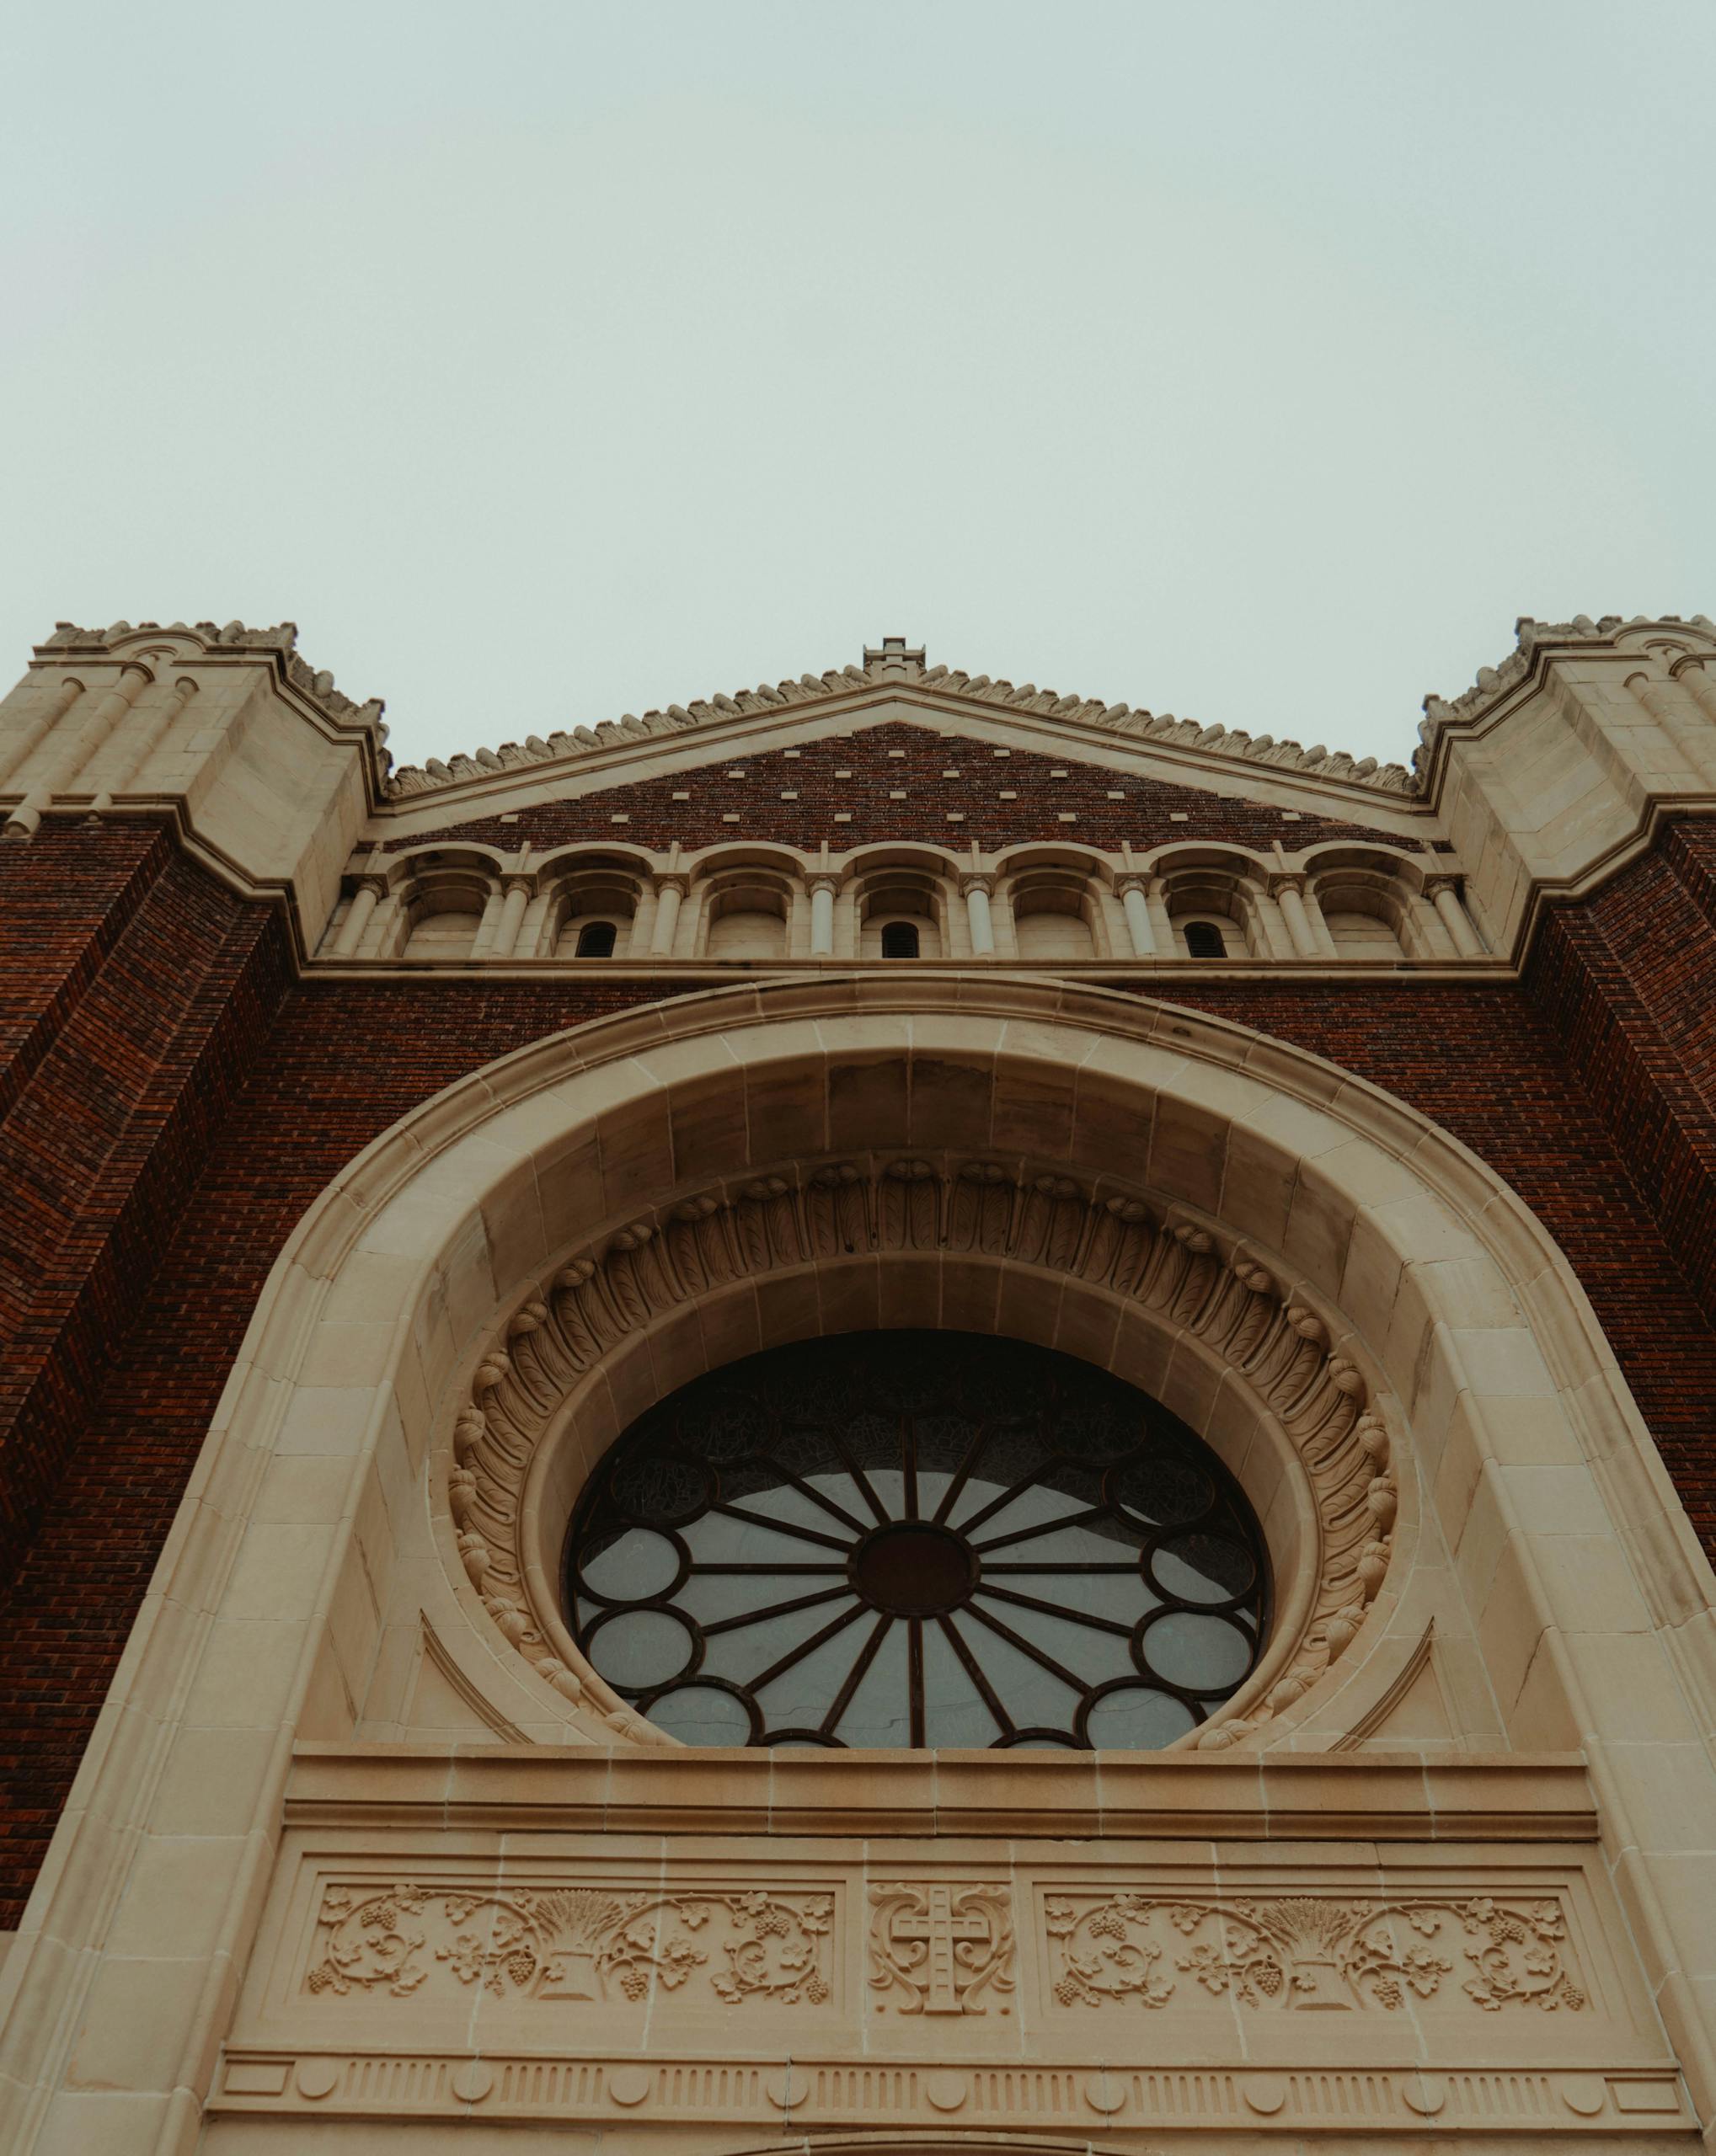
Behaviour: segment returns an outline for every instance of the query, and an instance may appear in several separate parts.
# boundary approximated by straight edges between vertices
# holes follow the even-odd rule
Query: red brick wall
[[[284,935],[270,910],[243,905],[179,856],[162,830],[145,825],[82,826],[50,823],[34,843],[0,848],[0,973],[7,980],[6,1034],[11,1057],[0,1077],[0,1577],[16,1566],[166,1238],[179,1219],[208,1144],[287,987]]]
[[[527,843],[541,851],[576,841],[627,841],[664,851],[674,839],[690,850],[724,841],[771,841],[814,851],[826,839],[833,851],[884,840],[928,842],[963,852],[975,841],[986,851],[1030,840],[1083,843],[1117,852],[1125,841],[1144,848],[1179,839],[1227,840],[1267,854],[1277,838],[1289,851],[1334,839],[1402,841],[1394,835],[1334,819],[1289,817],[1279,808],[1016,749],[999,758],[991,744],[963,737],[944,737],[923,726],[897,721],[805,744],[796,756],[779,750],[710,762],[696,769],[525,808],[509,822],[496,815],[452,823],[432,833],[389,841],[389,851],[462,838],[511,851]],[[851,812],[849,825],[833,822],[840,811]],[[1077,821],[1060,824],[1063,810]]]
[[[462,1075],[535,1038],[639,999],[647,990],[621,975],[572,984],[452,980],[286,985],[283,933],[265,909],[236,900],[138,826],[50,826],[0,863],[1,892],[25,894],[5,932],[35,938],[0,1011],[35,1056],[0,1134],[45,1178],[23,1216],[48,1261],[13,1269],[12,1290],[35,1315],[32,1353],[60,1326],[52,1364],[59,1465],[7,1445],[0,1476],[24,1472],[35,1540],[0,1604],[0,1921],[14,1923],[263,1281],[290,1228],[344,1161],[410,1107]],[[1202,984],[1177,997],[1326,1055],[1395,1092],[1469,1144],[1532,1203],[1574,1262],[1700,1532],[1716,1544],[1716,1460],[1707,1404],[1716,1396],[1716,1334],[1699,1304],[1697,1227],[1708,1209],[1706,1031],[1701,1021],[1709,915],[1692,864],[1716,859],[1694,833],[1631,871],[1597,899],[1557,916],[1527,987]],[[1680,968],[1656,964],[1665,937],[1681,940]],[[62,1030],[43,1047],[44,1011]]]

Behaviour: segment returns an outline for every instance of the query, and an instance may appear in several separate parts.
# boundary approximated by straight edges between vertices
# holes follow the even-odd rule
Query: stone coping
[[[1341,1755],[1233,1755],[869,1751],[842,1756],[717,1748],[648,1751],[633,1747],[300,1742],[285,1799],[288,1825],[327,1827],[350,1822],[564,1831],[931,1836],[1211,1839],[1563,1843],[1596,1840],[1598,1821],[1582,1755],[1559,1753],[1466,1754],[1452,1759],[1403,1750]]]

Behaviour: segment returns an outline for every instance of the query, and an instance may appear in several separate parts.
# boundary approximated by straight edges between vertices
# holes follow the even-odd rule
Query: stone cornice
[[[880,1819],[902,1834],[1183,1838],[1584,1842],[1597,1833],[1594,1801],[1583,1758],[1566,1754],[1473,1754],[1451,1761],[1404,1750],[1346,1754],[1163,1753],[1153,1754],[1008,1753],[1006,1780],[997,1777],[993,1752],[863,1755],[862,1789],[853,1793],[850,1757],[805,1752],[496,1744],[424,1747],[402,1743],[300,1742],[285,1801],[289,1825],[335,1829],[384,1812],[390,1820],[481,1828],[548,1806],[561,1826],[607,1833],[703,1833],[714,1803],[730,1832],[874,1834]]]
[[[1225,762],[1290,770],[1396,798],[1414,792],[1414,782],[1407,768],[1282,740],[1104,702],[924,664],[922,650],[906,650],[891,641],[879,650],[866,649],[864,664],[794,678],[635,715],[502,744],[500,748],[400,768],[388,782],[390,798],[400,800],[478,785],[514,771],[575,764],[585,756],[627,743],[719,727],[732,721],[874,695],[877,690],[913,692],[954,711],[973,707],[1054,718],[1075,728],[1115,734],[1134,742],[1196,750]]]
[[[329,719],[344,727],[357,724],[372,733],[378,758],[378,791],[386,791],[384,777],[391,760],[383,747],[388,731],[382,722],[383,700],[373,697],[360,704],[336,688],[332,671],[313,669],[297,650],[297,625],[289,622],[266,627],[252,627],[235,620],[225,625],[119,622],[105,628],[87,628],[65,621],[56,624],[54,634],[34,648],[37,660],[53,664],[96,657],[124,660],[134,648],[168,639],[193,645],[202,657],[267,655],[282,682],[297,690]]]
[[[1603,649],[1637,657],[1637,648],[1656,632],[1680,643],[1684,650],[1716,653],[1716,622],[1701,613],[1688,618],[1673,616],[1592,618],[1583,614],[1565,623],[1550,623],[1522,615],[1516,622],[1516,646],[1496,667],[1479,667],[1473,686],[1451,701],[1431,691],[1423,700],[1425,716],[1419,728],[1422,745],[1414,755],[1414,785],[1421,789],[1430,776],[1438,742],[1446,728],[1485,719],[1510,692],[1530,681],[1558,647],[1574,647],[1582,655]]]

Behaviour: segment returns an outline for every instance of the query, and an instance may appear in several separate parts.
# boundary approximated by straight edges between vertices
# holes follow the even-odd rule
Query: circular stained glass
[[[580,1502],[569,1540],[566,1587],[577,1643],[614,1689],[675,1737],[693,1744],[1160,1748],[1198,1726],[1254,1668],[1268,1629],[1268,1572],[1261,1532],[1238,1485],[1189,1429],[1147,1395],[1071,1357],[992,1337],[935,1331],[853,1334],[771,1350],[697,1380],[649,1412],[607,1452]]]

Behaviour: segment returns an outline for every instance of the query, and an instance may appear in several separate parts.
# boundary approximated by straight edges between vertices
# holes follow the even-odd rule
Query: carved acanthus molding
[[[542,1612],[532,1607],[522,1540],[522,1497],[534,1454],[569,1394],[619,1344],[669,1311],[751,1277],[879,1255],[944,1251],[1076,1278],[1150,1311],[1166,1326],[1193,1335],[1240,1377],[1287,1433],[1307,1476],[1319,1524],[1315,1592],[1286,1671],[1240,1716],[1211,1720],[1196,1740],[1205,1748],[1236,1744],[1298,1700],[1350,1645],[1386,1573],[1397,1503],[1387,1428],[1355,1365],[1331,1351],[1326,1326],[1313,1311],[1288,1300],[1269,1271],[1243,1251],[1224,1254],[1210,1232],[1188,1221],[1157,1221],[1141,1198],[1099,1194],[1067,1174],[1019,1172],[1016,1163],[866,1156],[759,1178],[702,1194],[637,1221],[562,1268],[517,1309],[478,1365],[454,1426],[447,1497],[462,1567],[503,1636],[578,1713],[638,1742],[669,1742],[586,1669],[574,1670],[555,1651]]]

